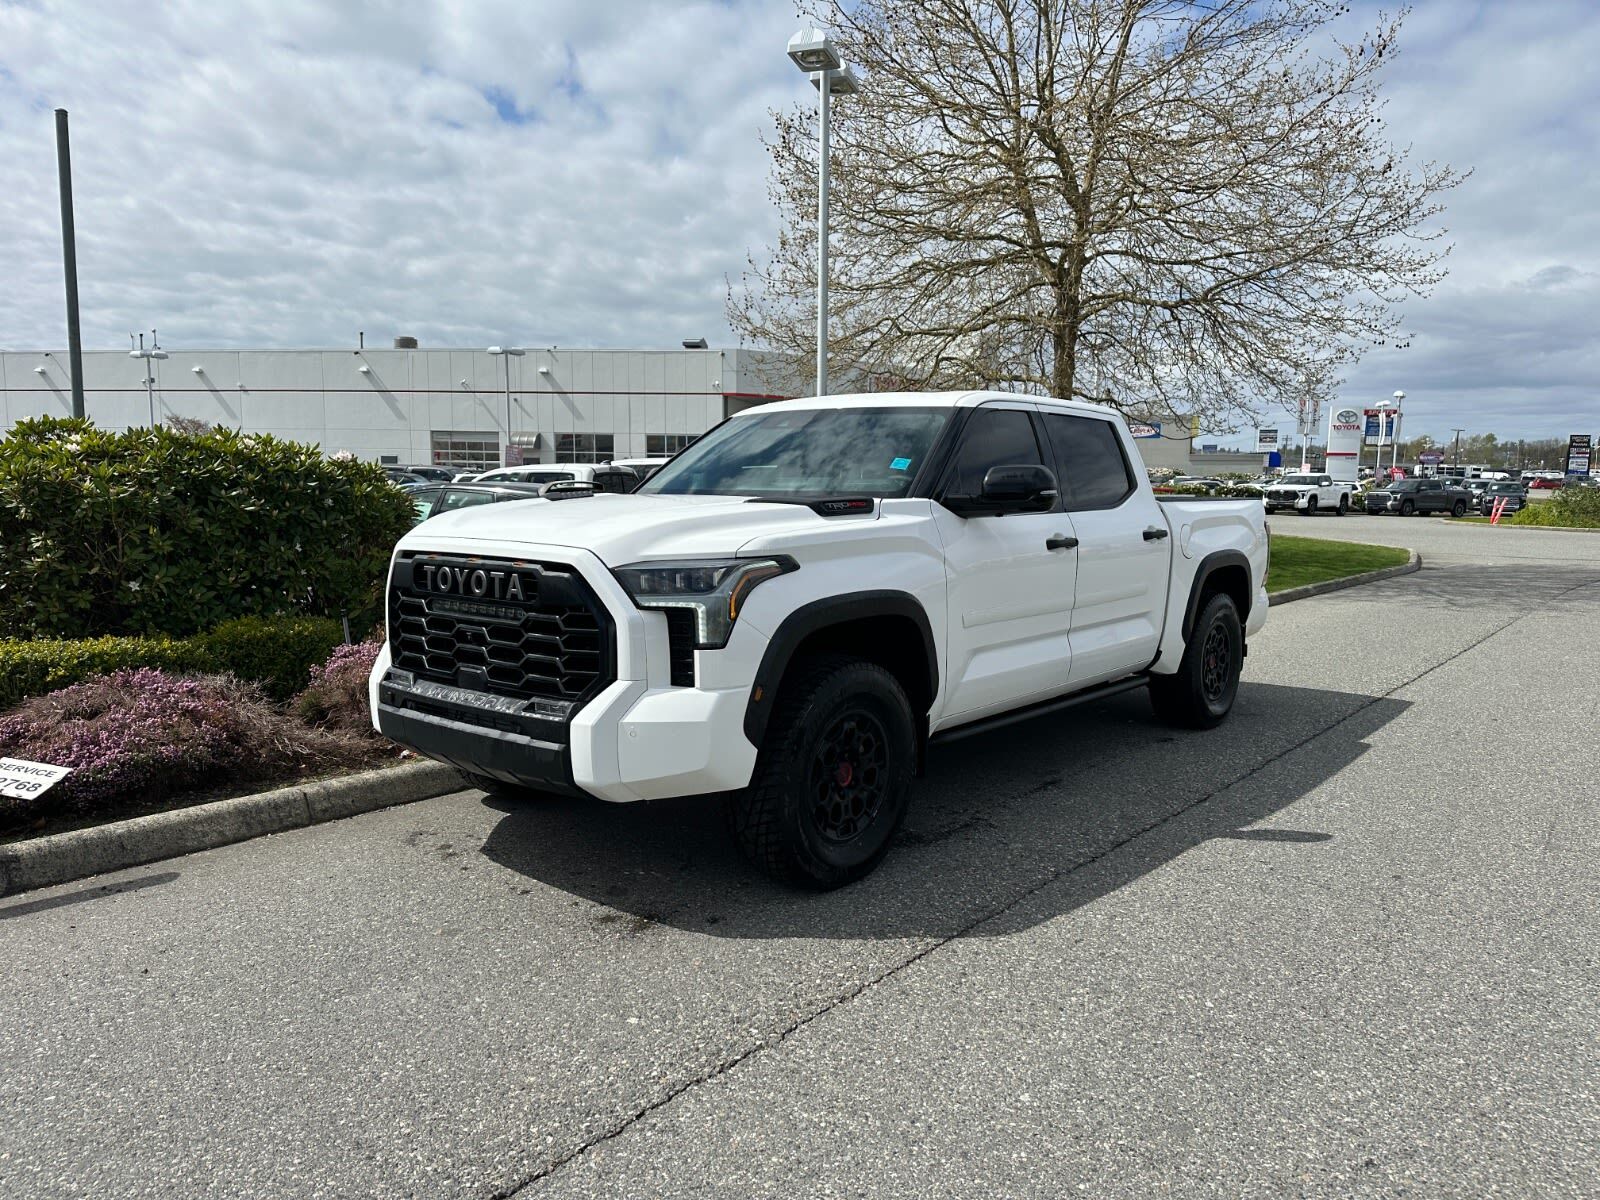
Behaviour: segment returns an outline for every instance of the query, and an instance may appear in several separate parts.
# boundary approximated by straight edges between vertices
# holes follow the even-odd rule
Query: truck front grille
[[[545,561],[492,559],[413,553],[396,561],[389,596],[389,635],[393,666],[437,682],[516,698],[542,698],[581,704],[614,678],[614,629],[605,608],[573,566]]]

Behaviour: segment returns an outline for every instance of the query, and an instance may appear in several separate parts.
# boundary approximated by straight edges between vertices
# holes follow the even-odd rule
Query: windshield
[[[1519,484],[1499,482],[1488,485],[1487,490],[1494,493],[1504,493],[1517,492],[1522,490]]]
[[[948,408],[920,407],[757,410],[731,418],[682,452],[639,488],[637,493],[770,496],[904,496],[951,412]]]
[[[1406,492],[1417,491],[1420,485],[1416,480],[1404,480],[1391,483],[1388,490],[1395,492]]]

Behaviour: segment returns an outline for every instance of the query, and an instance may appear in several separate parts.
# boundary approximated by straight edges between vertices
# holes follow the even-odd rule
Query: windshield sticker
[[[912,458],[903,457],[899,457],[892,460],[890,465],[890,469],[898,471],[904,471],[908,469],[912,462]]]

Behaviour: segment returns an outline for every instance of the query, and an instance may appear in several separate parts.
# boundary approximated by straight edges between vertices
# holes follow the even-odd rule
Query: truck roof
[[[743,411],[767,411],[775,408],[790,409],[842,408],[869,405],[875,407],[971,407],[993,401],[1025,401],[1101,415],[1124,415],[1109,406],[1076,400],[1066,400],[1029,393],[986,390],[953,390],[933,392],[880,392],[831,395],[824,397],[804,397],[762,404]]]

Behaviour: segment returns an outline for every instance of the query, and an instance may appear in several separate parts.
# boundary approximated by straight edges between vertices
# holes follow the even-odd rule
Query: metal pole
[[[816,390],[818,397],[828,393],[827,339],[828,335],[828,236],[831,72],[824,71],[819,74],[820,136],[818,217],[818,288],[817,311]]]
[[[72,197],[68,113],[66,109],[55,109],[55,121],[58,156],[58,174],[62,230],[68,341],[72,398],[72,417],[79,418],[86,416],[82,372],[82,359],[75,243],[75,228]]]
[[[509,363],[511,355],[507,353],[502,356],[505,363],[505,394],[507,421],[506,432],[506,440],[507,449],[505,457],[509,460],[512,443],[512,415],[511,396],[509,380]]]

